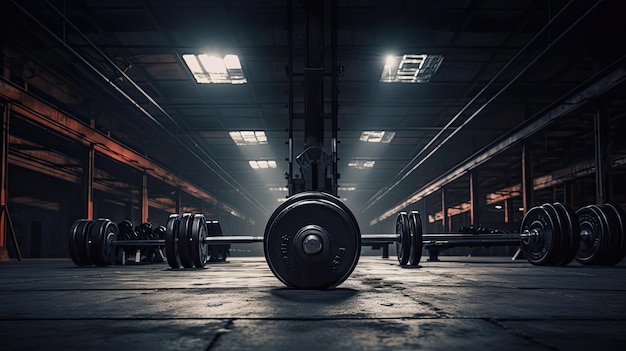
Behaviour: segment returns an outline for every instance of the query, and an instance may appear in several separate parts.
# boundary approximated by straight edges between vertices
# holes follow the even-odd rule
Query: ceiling
[[[96,0],[84,1],[24,1],[3,2],[2,14],[10,19],[6,39],[8,67],[35,93],[193,183],[256,222],[263,223],[288,193],[269,189],[287,186],[289,80],[286,68],[292,56],[294,73],[303,73],[305,37],[303,7],[300,1],[293,1],[293,51],[289,52],[289,13],[287,1]],[[462,166],[501,141],[515,135],[529,121],[560,109],[565,99],[622,66],[626,47],[621,6],[619,1],[474,1],[468,0],[398,1],[338,0],[337,62],[339,66],[339,195],[365,226],[386,218],[421,192],[432,197],[435,208],[441,196],[424,189],[451,171],[459,176],[444,183],[451,208],[468,201],[468,172]],[[592,108],[587,106],[523,138],[536,155],[535,176],[545,175],[593,159]],[[196,84],[181,55],[205,53],[238,54],[248,84]],[[522,142],[513,142],[476,168],[481,193],[486,196],[520,184]],[[423,54],[444,55],[441,65],[428,84],[380,83],[386,55]],[[624,150],[624,141],[616,135],[625,129],[623,86],[617,87],[602,104],[609,107],[614,150]],[[237,146],[229,136],[229,131],[264,130],[269,141],[265,145]],[[396,132],[391,143],[369,143],[358,140],[363,130]],[[303,78],[295,76],[293,94],[295,113],[304,112]],[[302,120],[294,120],[294,153],[302,151],[304,138]],[[277,160],[277,169],[252,170],[247,161],[260,159]],[[102,160],[95,166],[109,169],[120,180],[126,171]],[[347,167],[351,160],[376,160],[372,169]],[[154,183],[151,194],[168,193],[168,188]],[[328,34],[324,45],[328,64],[331,46]],[[330,149],[330,123],[326,126],[325,146]],[[330,102],[328,87],[324,93]]]

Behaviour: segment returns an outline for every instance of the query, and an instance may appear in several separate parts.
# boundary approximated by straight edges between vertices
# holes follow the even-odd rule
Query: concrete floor
[[[626,264],[613,267],[585,267],[574,263],[566,267],[535,267],[522,260],[512,262],[507,258],[463,257],[441,256],[442,262],[423,262],[419,268],[400,268],[394,258],[363,257],[351,277],[338,288],[326,291],[298,291],[285,288],[272,274],[262,258],[230,258],[228,263],[214,264],[202,270],[172,270],[165,264],[78,268],[68,260],[36,260],[0,262],[0,350],[387,350],[573,350],[626,349]]]

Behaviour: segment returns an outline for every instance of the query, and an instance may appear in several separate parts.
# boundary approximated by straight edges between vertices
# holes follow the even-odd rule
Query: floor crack
[[[209,344],[206,349],[206,351],[210,351],[211,350],[216,346],[222,335],[223,335],[230,332],[232,327],[234,323],[233,319],[228,319],[230,320],[225,321],[224,325],[219,329],[216,332],[216,333]]]
[[[483,320],[504,330],[516,336],[526,340],[545,349],[559,351],[560,349],[556,347],[548,345],[536,339],[532,336],[510,327],[506,325],[500,321],[496,319],[490,318],[483,318]]]

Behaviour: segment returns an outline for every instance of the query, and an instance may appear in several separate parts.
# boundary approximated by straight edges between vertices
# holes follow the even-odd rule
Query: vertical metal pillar
[[[183,211],[181,211],[182,205],[182,193],[180,188],[177,188],[175,191],[175,211],[178,215],[179,214]]]
[[[305,0],[306,32],[305,57],[304,78],[305,76],[305,146],[323,146],[324,130],[323,107],[324,98],[323,93],[323,67],[324,57],[323,53],[324,37],[324,9],[325,1]]]
[[[573,190],[572,181],[564,181],[562,185],[562,189],[563,195],[562,202],[571,206],[573,205]]]
[[[473,226],[478,226],[480,222],[480,216],[479,214],[480,208],[478,190],[478,176],[475,171],[469,174],[470,201],[470,221]]]
[[[608,112],[606,106],[596,108],[594,119],[595,159],[596,172],[595,176],[596,192],[596,203],[601,204],[611,201],[610,176],[610,152],[609,133]]]
[[[426,197],[424,197],[421,202],[421,209],[420,213],[422,222],[422,225],[424,229],[423,231],[426,232],[430,232],[429,223],[427,213],[427,204]]]
[[[89,219],[94,219],[93,188],[94,171],[95,157],[95,149],[93,144],[91,144],[88,151],[84,161],[83,167],[82,178],[83,198],[84,218]]]
[[[532,155],[529,149],[530,148],[528,144],[524,143],[522,147],[522,197],[524,212],[525,214],[534,204],[534,174],[532,159]]]
[[[441,222],[442,226],[442,231],[446,233],[449,229],[448,224],[448,215],[446,199],[446,191],[445,187],[441,187],[441,200],[442,218]]]
[[[332,151],[331,149],[332,163],[332,194],[337,195],[338,193],[338,181],[339,177],[338,168],[338,110],[339,106],[338,97],[339,92],[338,83],[338,76],[340,72],[338,65],[338,29],[337,2],[336,0],[332,0],[331,19],[331,87],[331,116],[332,122],[331,131],[332,129],[331,141]]]
[[[0,260],[8,259],[7,242],[7,218],[6,220],[7,212],[4,207],[7,205],[8,195],[7,191],[8,181],[8,159],[9,137],[9,126],[10,104],[4,104],[2,112],[2,128],[0,160],[1,164],[0,165],[1,169],[0,174],[0,205],[2,206],[0,216]],[[4,34],[0,34],[1,37]]]
[[[504,213],[504,223],[508,223],[511,222],[512,218],[512,200],[509,198],[504,200],[504,209],[503,207]]]
[[[145,223],[149,221],[148,214],[149,209],[148,188],[148,176],[145,171],[142,175],[142,181],[140,197],[140,207],[141,215],[140,213],[141,223]]]
[[[4,60],[4,50],[7,34],[5,33],[12,33],[9,29],[9,19],[7,14],[9,13],[8,6],[9,1],[0,1],[0,33],[3,33],[0,36],[0,76],[8,79],[9,77],[4,74],[5,63]]]
[[[294,13],[292,0],[288,0],[288,8],[289,12],[288,19],[288,33],[287,40],[289,55],[288,64],[287,68],[289,93],[288,100],[288,144],[289,148],[288,165],[288,192],[289,196],[295,194],[295,187],[293,181],[294,175],[293,170],[294,156],[293,133],[294,107],[293,70],[294,53],[293,46],[293,37],[294,33],[293,26],[293,19]],[[180,214],[178,202],[177,204],[177,212]]]

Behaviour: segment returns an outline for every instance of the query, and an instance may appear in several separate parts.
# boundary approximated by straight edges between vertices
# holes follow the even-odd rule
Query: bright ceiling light
[[[229,134],[234,143],[239,146],[267,144],[267,137],[264,131],[230,131]]]
[[[406,54],[402,56],[393,56],[387,57],[381,76],[380,81],[388,83],[396,82],[411,83],[428,83],[431,78],[440,66],[443,59],[443,55],[412,54]]]
[[[277,168],[277,164],[276,161],[272,160],[251,160],[250,159],[249,164],[252,169],[260,169]]]
[[[375,131],[363,131],[359,139],[361,141],[375,143],[390,143],[395,135],[395,132]]]
[[[288,188],[286,187],[270,187],[269,190],[272,191],[276,191],[287,192],[288,190]]]
[[[358,169],[362,169],[373,168],[375,164],[375,160],[353,160],[348,163],[348,167],[352,167]]]
[[[223,62],[227,69],[242,69],[241,64],[237,55],[227,55],[223,57]]]
[[[338,191],[355,191],[356,189],[356,187],[354,186],[340,186],[339,188],[338,186]]]
[[[222,58],[220,57],[203,54],[198,55],[190,54],[185,54],[182,57],[193,75],[197,83],[220,83],[241,84],[248,83],[242,69],[241,64],[237,55],[227,55]]]
[[[392,55],[388,55],[386,59],[386,66],[390,66],[390,67],[394,65],[396,61],[396,57]]]

